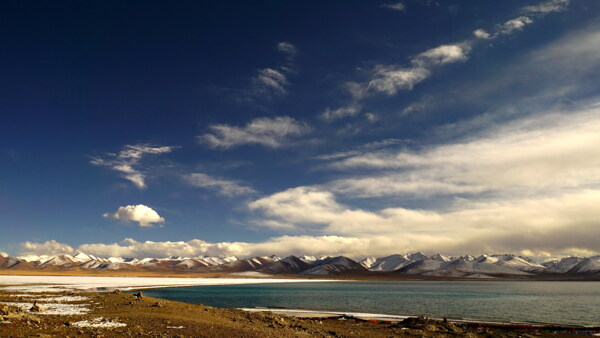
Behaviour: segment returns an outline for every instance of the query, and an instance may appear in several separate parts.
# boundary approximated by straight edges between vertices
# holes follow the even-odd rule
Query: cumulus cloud
[[[165,219],[159,215],[156,211],[149,207],[142,204],[132,205],[123,206],[119,207],[115,213],[104,213],[102,217],[119,220],[127,222],[136,222],[141,227],[151,227],[155,223],[164,223]]]
[[[192,173],[184,177],[187,182],[193,186],[203,188],[209,189],[216,190],[219,194],[231,197],[244,195],[251,194],[255,192],[252,188],[242,185],[234,181],[218,178],[212,177],[203,173]]]
[[[151,155],[158,155],[171,152],[176,147],[168,146],[153,146],[145,144],[140,144],[136,145],[127,145],[118,153],[109,153],[102,157],[96,157],[91,160],[91,164],[96,165],[105,166],[117,172],[125,179],[133,183],[137,188],[142,189],[147,188],[146,179],[146,174],[139,168],[141,160],[145,157]]]
[[[520,16],[520,17],[506,21],[506,22],[499,26],[499,34],[501,34],[508,35],[521,30],[525,27],[525,25],[533,23],[532,19],[526,16]]]
[[[175,256],[181,257],[214,256],[233,256],[244,257],[263,256],[275,254],[283,257],[289,255],[337,256],[342,255],[357,259],[361,259],[367,256],[383,256],[391,254],[421,251],[432,254],[438,252],[445,254],[454,255],[508,252],[516,246],[504,245],[502,241],[510,243],[506,238],[492,246],[478,242],[466,249],[455,244],[461,242],[462,235],[451,237],[439,237],[416,233],[403,233],[392,236],[379,236],[361,237],[328,235],[322,236],[311,236],[307,235],[274,237],[258,243],[240,242],[226,242],[212,243],[197,239],[186,241],[164,241],[160,242],[150,241],[141,242],[128,238],[119,243],[96,243],[82,244],[75,249],[68,245],[51,241],[61,246],[64,250],[48,251],[42,249],[47,243],[36,243],[26,242],[21,244],[22,248],[19,254],[73,254],[77,252],[84,252],[98,257],[161,258]],[[522,249],[521,254],[547,257],[552,256],[582,255],[589,256],[597,254],[600,250],[588,240],[586,245],[595,249],[578,246],[559,246],[551,242],[543,242],[553,239],[542,235],[536,242],[541,249]],[[530,233],[524,237],[530,241],[532,237]],[[585,235],[575,232],[580,238]],[[565,244],[574,242],[570,240]]]
[[[393,10],[400,11],[405,11],[406,7],[402,2],[398,2],[396,3],[387,3],[382,5],[381,7]]]
[[[72,254],[76,252],[84,252],[99,257],[113,257],[144,258],[152,257],[159,258],[175,256],[182,257],[195,257],[204,255],[213,256],[230,256],[247,257],[271,255],[287,256],[292,254],[297,255],[302,255],[306,254],[318,256],[329,255],[333,256],[342,255],[358,258],[362,258],[364,254],[374,255],[385,254],[396,249],[394,241],[384,238],[361,239],[357,238],[337,236],[281,236],[271,238],[265,241],[256,243],[242,242],[226,242],[212,243],[197,239],[186,241],[165,241],[161,242],[149,241],[141,242],[128,238],[118,243],[107,244],[103,243],[95,243],[83,244],[74,249],[66,244],[56,243],[62,246],[65,250],[51,252],[35,248],[42,248],[47,243],[23,243],[20,254]]]
[[[72,254],[76,251],[71,246],[63,243],[58,242],[55,240],[52,240],[41,243],[38,243],[26,241],[21,244],[20,254],[25,255],[51,255],[68,254]]]
[[[307,124],[298,121],[290,117],[281,117],[271,118],[263,117],[252,120],[244,127],[233,126],[222,124],[218,124],[210,126],[211,132],[197,137],[199,141],[205,143],[212,148],[227,149],[242,145],[257,144],[273,148],[281,147],[289,144],[291,138],[309,133],[310,129]]]
[[[493,36],[492,35],[483,29],[478,29],[473,32],[473,34],[474,36],[480,39],[489,39]]]
[[[452,45],[442,45],[428,50],[417,55],[412,61],[413,65],[424,67],[429,67],[447,64],[461,61],[465,61],[468,57],[467,55],[470,50],[470,46],[467,44],[456,44]]]

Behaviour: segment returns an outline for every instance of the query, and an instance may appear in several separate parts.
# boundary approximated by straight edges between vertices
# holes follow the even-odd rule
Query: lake
[[[600,326],[600,282],[522,281],[386,281],[384,282],[337,282],[211,286],[150,289],[142,291],[148,296],[196,304],[227,308],[255,307],[372,313],[415,316],[420,315],[437,318],[464,319],[480,321],[515,322],[595,326]]]

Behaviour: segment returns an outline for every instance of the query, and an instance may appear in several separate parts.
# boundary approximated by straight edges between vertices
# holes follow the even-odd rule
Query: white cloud
[[[290,73],[295,73],[294,57],[297,53],[297,48],[289,42],[284,41],[277,44],[277,50],[287,55],[286,62],[277,67],[269,67],[260,69],[257,71],[257,75],[252,78],[252,85],[247,94],[250,96],[257,97],[265,99],[269,99],[287,94],[287,89],[290,83],[287,77]]]
[[[506,22],[499,26],[499,32],[497,33],[501,34],[508,35],[521,30],[525,27],[525,25],[533,23],[532,19],[526,16],[520,16],[520,17],[506,21]]]
[[[280,231],[340,236],[369,240],[385,237],[396,242],[400,251],[433,249],[458,254],[466,252],[532,252],[556,255],[563,253],[599,252],[600,246],[595,239],[600,235],[598,226],[600,194],[600,104],[591,104],[586,108],[570,111],[545,112],[485,130],[452,142],[416,150],[398,149],[355,150],[321,158],[332,161],[330,167],[345,171],[347,177],[327,182],[317,186],[303,186],[289,189],[249,202],[248,208],[259,215],[253,224]],[[370,210],[341,203],[340,198],[349,203],[365,197],[374,198],[386,205],[425,198],[429,201],[444,201],[432,203],[430,209],[418,209],[395,206]],[[461,198],[447,198],[457,195]]]
[[[377,65],[373,72],[373,75],[368,84],[368,89],[375,92],[380,92],[389,95],[393,95],[402,90],[410,90],[418,83],[429,77],[431,73],[430,70],[423,68],[406,68],[395,66],[396,65],[391,66]]]
[[[356,93],[372,92],[370,93],[384,93],[388,95],[393,95],[402,90],[410,90],[417,84],[430,77],[435,68],[444,65],[463,61],[467,60],[470,49],[469,44],[463,43],[462,44],[442,45],[423,52],[415,56],[411,60],[411,66],[405,67],[394,65],[377,65],[374,69],[371,78],[365,88],[356,88],[356,84],[350,89],[354,97]],[[362,97],[366,96],[363,93]]]
[[[493,36],[492,35],[483,29],[478,29],[473,32],[473,34],[474,36],[480,39],[489,39]]]
[[[72,254],[76,251],[72,247],[66,244],[57,242],[56,240],[52,240],[42,243],[29,242],[29,241],[21,243],[20,255],[49,255],[68,254]]]
[[[159,215],[156,211],[149,207],[142,204],[132,205],[123,206],[119,207],[115,213],[104,213],[102,217],[119,220],[127,222],[137,222],[140,227],[151,227],[155,223],[164,223],[165,219]]]
[[[475,136],[448,144],[434,146],[416,151],[403,150],[399,151],[384,150],[361,153],[331,162],[330,167],[342,170],[371,169],[369,173],[363,176],[350,177],[329,182],[327,188],[339,193],[361,197],[374,197],[404,195],[436,195],[490,192],[497,193],[514,193],[523,189],[540,191],[591,187],[600,183],[600,136],[600,107],[593,107],[573,112],[560,112],[518,120],[502,127],[489,129]]]
[[[343,118],[347,117],[354,116],[360,113],[360,106],[356,105],[348,105],[350,106],[341,107],[336,109],[332,109],[328,108],[320,115],[320,118],[327,121],[332,121]]]
[[[356,106],[360,107],[361,100],[371,95],[382,93],[392,96],[401,91],[413,90],[414,86],[432,76],[434,70],[438,67],[453,63],[466,61],[473,45],[471,38],[464,41],[453,44],[445,44],[425,51],[411,58],[410,65],[401,65],[397,64],[385,65],[380,64],[375,66],[371,74],[370,79],[363,83],[355,82],[349,82],[345,84],[346,89],[352,96],[352,102],[344,107],[333,109],[328,108],[322,116],[324,118],[330,116],[340,118],[357,115],[360,111],[355,114],[348,114],[346,107]],[[521,30],[527,25],[534,22],[530,16],[522,15],[495,26],[494,32],[489,32],[483,29],[477,29],[472,33],[476,38],[484,40],[493,39],[503,35],[509,35]],[[536,5],[523,7],[521,12],[536,17],[542,17],[548,13],[565,10],[570,0],[549,0]],[[382,7],[389,7],[389,4]]]
[[[398,2],[396,3],[391,3],[383,4],[381,7],[390,9],[398,11],[405,11],[406,7],[402,2]]]
[[[367,143],[356,147],[354,149],[347,151],[339,152],[331,154],[321,155],[314,158],[320,160],[333,160],[346,158],[361,155],[385,148],[402,143],[402,140],[393,138],[384,139],[384,140]]]
[[[571,0],[548,0],[535,5],[526,6],[522,8],[521,12],[525,14],[539,14],[543,15],[554,12],[560,12],[566,10]]]
[[[423,67],[429,67],[464,61],[467,60],[470,49],[468,44],[462,43],[464,44],[443,45],[430,49],[416,56],[412,61],[413,64]]]
[[[437,237],[422,233],[400,233],[393,236],[378,236],[360,237],[331,235],[327,236],[282,236],[270,238],[264,241],[255,243],[243,242],[226,242],[212,243],[197,239],[186,241],[165,241],[161,242],[149,241],[141,242],[128,238],[119,243],[106,244],[102,243],[82,244],[75,249],[68,245],[51,241],[63,250],[51,251],[43,249],[48,243],[21,243],[22,249],[19,254],[26,255],[60,254],[82,252],[99,257],[160,258],[175,256],[184,257],[194,257],[203,255],[216,256],[233,256],[244,257],[263,256],[275,254],[280,256],[295,255],[335,256],[342,255],[358,259],[368,256],[381,256],[398,253],[421,251],[432,254],[437,252],[454,255],[508,252],[516,247],[504,244],[502,238],[496,247],[478,242],[470,247],[457,245],[457,243],[463,244],[465,235],[450,237]],[[593,238],[587,241],[587,247],[573,246],[557,246],[551,242],[546,246],[544,241],[552,238],[541,236],[532,249],[521,250],[522,254],[541,256],[596,255],[600,250],[592,244]],[[531,233],[523,238],[531,241]],[[574,241],[570,237],[569,244]],[[536,249],[536,247],[549,249]]]
[[[289,42],[279,42],[277,46],[277,50],[284,53],[288,54],[290,56],[295,56],[297,53],[297,49],[294,45]]]
[[[137,168],[143,158],[149,155],[157,155],[171,152],[176,147],[168,146],[160,146],[156,147],[145,144],[140,144],[136,145],[126,145],[118,154],[110,153],[106,154],[105,158],[97,157],[92,159],[91,164],[108,167],[113,170],[119,172],[123,178],[131,182],[140,189],[146,188],[146,174],[141,170]]]
[[[118,257],[141,258],[153,257],[160,258],[173,256],[186,257],[194,257],[203,255],[216,256],[227,256],[232,255],[240,257],[275,255],[286,256],[291,254],[300,255],[308,254],[318,256],[329,255],[333,256],[344,255],[361,259],[363,254],[368,255],[385,254],[397,250],[395,242],[385,238],[362,239],[338,236],[279,236],[258,243],[238,242],[226,242],[212,243],[197,239],[186,241],[165,241],[161,242],[149,241],[141,242],[128,238],[119,243],[106,244],[102,243],[81,244],[76,250],[66,244],[50,241],[64,247],[64,251],[49,251],[41,249],[49,243],[23,243],[20,254],[58,254],[82,252],[99,257]]]
[[[482,29],[475,30],[473,34],[480,39],[494,39],[503,35],[509,35],[522,30],[525,26],[534,22],[532,17],[539,18],[543,17],[550,13],[565,11],[570,3],[570,0],[548,0],[535,5],[531,5],[521,8],[521,13],[525,14],[500,24],[496,25],[494,33],[489,33]]]
[[[550,197],[528,198],[482,202],[459,200],[447,211],[418,210],[395,207],[373,211],[351,208],[337,202],[333,194],[314,187],[297,187],[260,199],[249,204],[250,210],[261,211],[267,220],[276,222],[282,220],[292,225],[299,231],[319,232],[338,236],[356,238],[369,241],[373,239],[386,237],[397,244],[396,252],[411,250],[436,250],[457,254],[468,252],[518,252],[524,250],[544,251],[556,254],[574,249],[600,251],[600,245],[592,239],[600,236],[600,228],[595,226],[600,215],[597,206],[600,201],[600,190],[587,190]],[[388,253],[394,251],[387,248]]]
[[[184,177],[187,182],[193,186],[203,188],[211,189],[216,190],[219,194],[227,196],[238,196],[250,194],[255,192],[252,188],[242,185],[238,184],[237,182],[223,179],[217,178],[212,177],[203,173],[192,173]]]
[[[277,148],[289,144],[290,138],[302,135],[308,133],[311,129],[304,123],[302,123],[290,117],[281,117],[271,118],[263,117],[252,120],[245,127],[239,127],[221,124],[213,125],[209,127],[213,132],[198,136],[198,140],[209,145],[210,147],[215,148],[227,149],[242,145],[253,144],[258,144],[273,148]]]
[[[266,68],[258,71],[258,75],[253,80],[255,84],[254,89],[258,94],[273,95],[286,93],[286,86],[288,85],[288,81],[285,75],[280,71],[270,68]]]
[[[412,67],[387,66],[379,65],[375,67],[372,77],[368,84],[368,89],[375,92],[379,92],[391,95],[395,94],[401,90],[410,90],[418,83],[428,78],[431,74],[434,67],[466,60],[470,49],[466,44],[460,45],[457,44],[453,45],[442,45],[428,50],[413,57],[411,61]]]

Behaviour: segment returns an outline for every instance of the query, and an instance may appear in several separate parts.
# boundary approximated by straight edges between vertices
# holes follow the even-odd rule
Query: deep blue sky
[[[503,1],[400,1],[200,1],[4,1],[0,6],[0,240],[0,251],[12,253],[74,251],[82,244],[116,243],[131,237],[137,244],[120,243],[122,251],[110,251],[104,246],[86,248],[99,254],[231,254],[298,253],[368,255],[416,250],[467,253],[504,250],[541,256],[596,253],[600,247],[585,240],[596,232],[598,215],[584,207],[595,204],[598,181],[594,129],[600,84],[598,40],[600,4],[592,0]],[[188,243],[195,238],[211,243],[238,241],[243,248],[208,244],[209,250]],[[130,212],[139,204],[153,209],[156,215],[136,216]],[[136,161],[114,155],[133,147],[137,148]],[[180,241],[181,251],[164,249],[164,241]],[[540,208],[538,214],[515,210],[529,203]],[[147,251],[135,251],[142,241],[159,242]],[[570,210],[579,210],[580,223],[568,222]],[[565,139],[556,148],[547,145],[557,138]],[[553,205],[570,205],[569,210],[557,210]],[[562,234],[575,227],[571,237]],[[167,151],[150,154],[161,147]]]

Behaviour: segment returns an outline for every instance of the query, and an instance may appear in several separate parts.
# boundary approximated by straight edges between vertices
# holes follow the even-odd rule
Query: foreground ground
[[[43,336],[123,337],[140,336],[169,337],[460,337],[464,336],[479,337],[496,337],[559,336],[548,332],[535,332],[528,328],[507,328],[447,323],[431,320],[410,318],[400,323],[380,323],[365,321],[330,319],[301,319],[269,313],[252,313],[234,309],[221,309],[119,293],[92,293],[50,292],[36,293],[16,291],[0,291],[0,337]]]

